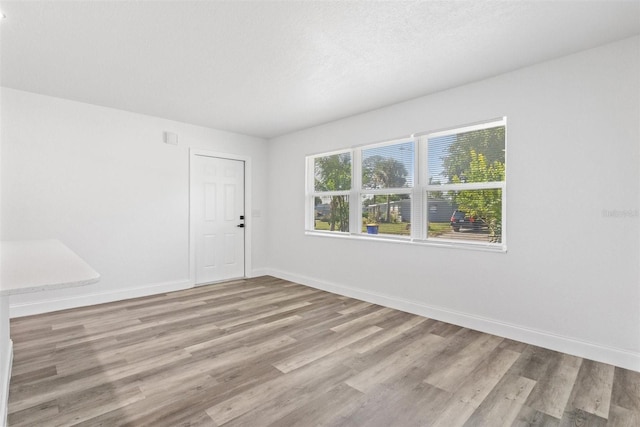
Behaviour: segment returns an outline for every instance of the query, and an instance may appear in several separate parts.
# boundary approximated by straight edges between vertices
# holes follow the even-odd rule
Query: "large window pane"
[[[488,128],[460,133],[428,138],[428,184],[434,185],[441,184],[481,182],[496,182],[505,180],[505,126]]]
[[[342,191],[351,189],[351,152],[332,155],[314,158],[314,191]]]
[[[428,229],[428,238],[433,238],[476,241],[491,243],[500,243],[502,238],[502,189],[484,189],[478,190],[449,191],[449,192],[427,191]]]
[[[414,142],[407,142],[362,150],[362,189],[405,188],[413,187],[414,181]]]
[[[324,231],[349,232],[349,201],[346,195],[338,196],[315,197],[314,220],[314,230]]]
[[[409,236],[411,231],[410,227],[411,221],[411,199],[409,194],[386,194],[380,195],[364,194],[362,197],[362,213],[363,217],[362,232],[370,234],[404,235]]]

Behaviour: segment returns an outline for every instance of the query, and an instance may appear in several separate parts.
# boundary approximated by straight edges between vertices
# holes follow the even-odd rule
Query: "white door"
[[[193,170],[192,200],[195,241],[195,283],[200,284],[234,278],[245,277],[244,260],[244,162],[242,161],[195,155],[193,159]]]

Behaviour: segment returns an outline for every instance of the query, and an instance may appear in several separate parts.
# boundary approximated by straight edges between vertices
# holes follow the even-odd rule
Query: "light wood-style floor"
[[[10,322],[15,354],[9,399],[9,426],[360,426],[640,426],[640,373],[559,353],[302,286],[270,277],[261,277],[120,302],[15,319]]]

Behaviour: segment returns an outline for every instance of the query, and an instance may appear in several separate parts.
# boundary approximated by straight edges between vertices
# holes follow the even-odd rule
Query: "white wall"
[[[262,211],[260,218],[250,218],[252,226],[252,264],[254,272],[266,267],[266,164],[267,148],[265,140],[107,108],[3,88],[1,95],[2,143],[2,189],[1,236],[2,240],[57,238],[76,252],[101,274],[101,282],[87,287],[11,297],[11,315],[21,315],[189,287],[189,147],[247,156],[252,159],[253,209]],[[178,133],[179,146],[163,144],[163,131]]]
[[[270,242],[283,242],[271,245],[269,262],[275,275],[551,348],[640,370],[640,329],[639,218],[640,64],[640,38],[634,38],[425,97],[270,140],[269,179]],[[504,116],[508,116],[507,198],[508,252],[500,253],[309,236],[304,234],[304,168],[306,155]],[[603,210],[631,211],[631,217],[603,216]]]

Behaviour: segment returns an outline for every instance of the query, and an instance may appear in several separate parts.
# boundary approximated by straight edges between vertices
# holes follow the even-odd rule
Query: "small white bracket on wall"
[[[164,143],[172,145],[178,145],[178,136],[176,133],[165,131],[163,137],[163,139]]]

